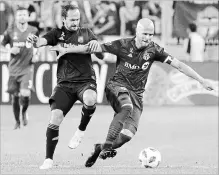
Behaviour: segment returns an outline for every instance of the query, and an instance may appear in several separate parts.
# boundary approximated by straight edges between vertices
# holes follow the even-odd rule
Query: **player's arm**
[[[36,48],[49,45],[53,46],[57,45],[58,41],[57,37],[58,33],[57,29],[54,29],[50,31],[41,37],[39,37],[35,34],[32,34],[32,33],[28,35],[27,40],[27,41],[32,43],[35,48],[36,46]]]
[[[215,89],[211,83],[207,80],[201,76],[194,70],[189,66],[175,58],[170,55],[161,47],[157,45],[155,45],[156,51],[156,56],[155,60],[158,61],[169,64],[170,65],[174,68],[178,70],[183,73],[189,77],[190,77],[198,81],[205,89],[209,90],[213,90]]]
[[[211,83],[200,75],[193,69],[191,67],[175,58],[168,56],[165,61],[165,62],[169,64],[174,68],[178,70],[183,73],[189,77],[190,77],[198,81],[205,89],[210,90],[210,91],[215,89]]]

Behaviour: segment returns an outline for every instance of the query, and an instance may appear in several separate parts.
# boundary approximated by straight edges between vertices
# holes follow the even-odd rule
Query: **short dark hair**
[[[78,9],[79,10],[78,6],[69,4],[68,5],[62,6],[62,12],[61,13],[62,17],[66,18],[67,16],[67,12],[70,10],[74,10]]]
[[[28,9],[22,6],[18,6],[17,10],[15,11],[19,11],[24,10],[28,11]]]
[[[197,25],[194,23],[190,23],[189,26],[189,30],[190,28],[191,32],[196,32],[197,30]]]

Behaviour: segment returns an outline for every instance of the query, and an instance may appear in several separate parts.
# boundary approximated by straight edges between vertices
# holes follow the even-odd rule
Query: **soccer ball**
[[[144,149],[140,152],[139,156],[139,160],[141,163],[141,165],[147,168],[154,168],[158,167],[161,161],[161,155],[159,151],[154,148],[150,147]]]

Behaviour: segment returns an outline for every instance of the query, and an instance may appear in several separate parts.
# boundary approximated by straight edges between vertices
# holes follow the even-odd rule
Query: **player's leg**
[[[11,94],[12,106],[15,119],[16,123],[15,124],[14,129],[16,129],[20,128],[20,111],[19,94],[19,83],[17,81],[15,76],[10,76],[8,82],[8,88],[7,92],[10,94]]]
[[[29,104],[29,103],[31,92],[29,89],[21,89],[20,92],[20,103],[22,107],[22,121],[24,126],[26,126],[28,123],[28,116],[27,111]]]
[[[112,157],[116,156],[116,151],[112,149],[113,141],[116,139],[122,128],[125,120],[130,114],[132,109],[132,104],[131,99],[130,99],[128,90],[124,88],[113,86],[115,85],[109,84],[108,84],[106,88],[106,95],[107,99],[110,103],[115,112],[116,112],[112,122],[111,123],[108,133],[106,141],[106,143],[102,144],[95,144],[94,147],[94,151],[91,155],[87,160],[85,164],[86,167],[91,167],[96,161],[98,157],[103,152],[103,156]],[[128,104],[127,106],[124,104]]]
[[[90,121],[95,111],[96,107],[96,101],[97,97],[96,88],[96,84],[92,83],[87,83],[83,85],[80,87],[80,91],[78,93],[78,97],[79,99],[83,104],[81,115],[81,120],[79,126],[74,134],[74,135],[70,141],[68,146],[70,147],[68,148],[74,149],[78,147],[78,146],[81,142],[84,136],[86,128]]]
[[[129,116],[128,117],[123,125],[123,128],[116,139],[114,141],[112,145],[112,149],[110,150],[109,151],[109,157],[114,157],[116,154],[115,150],[131,140],[137,131],[139,121],[142,111],[142,109],[137,107],[134,105],[133,111],[131,115]],[[87,160],[85,164],[86,167],[91,167],[96,161],[98,157],[102,152],[101,152],[103,149],[103,144],[102,144],[99,143],[94,145],[94,151],[90,157]],[[118,116],[117,115],[116,113],[114,117]]]
[[[94,151],[92,152],[90,158],[89,156],[85,164],[86,167],[90,167],[93,166],[99,156],[99,155],[102,150],[102,148],[103,144],[99,143],[95,143],[97,144],[94,144]],[[117,113],[115,113],[114,116],[115,117]]]
[[[27,110],[29,106],[29,103],[31,95],[31,91],[33,87],[33,71],[30,71],[30,72],[19,77],[18,81],[20,82],[20,103],[22,107],[22,117],[23,125],[26,126],[28,122],[28,117]]]
[[[11,95],[12,103],[13,111],[16,123],[15,124],[14,129],[19,129],[20,127],[20,110],[19,95],[16,93],[15,93]]]
[[[49,102],[51,110],[51,114],[52,114],[50,118],[46,133],[47,140],[46,141],[46,158],[42,166],[40,166],[40,169],[48,169],[52,167],[53,163],[53,157],[56,146],[58,142],[59,136],[59,127],[63,120],[65,115],[66,115],[71,108],[75,102],[77,100],[73,100],[71,95],[62,88],[58,87],[56,87],[53,92],[52,96],[50,98]]]
[[[112,148],[115,149],[119,148],[123,145],[131,140],[137,131],[139,120],[142,112],[143,111],[134,105],[134,107],[132,113],[126,120],[123,126],[123,128],[120,133],[116,139],[113,143],[113,144]]]
[[[115,108],[117,113],[114,117],[110,125],[107,136],[106,140],[102,147],[102,150],[99,156],[101,159],[105,159],[109,157],[113,157],[116,155],[116,151],[112,149],[112,147],[113,143],[118,136],[121,131],[123,127],[123,125],[127,117],[131,115],[133,107],[129,92],[126,88],[122,87],[123,88],[115,86],[114,87],[108,86],[106,89],[107,96],[110,96],[107,94],[111,94],[114,98],[112,99],[115,101],[117,101],[117,106],[114,106],[114,110]]]

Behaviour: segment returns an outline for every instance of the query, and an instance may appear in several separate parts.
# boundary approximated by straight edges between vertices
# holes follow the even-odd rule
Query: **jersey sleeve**
[[[163,47],[160,47],[160,46],[156,44],[155,47],[155,54],[156,52],[155,57],[155,61],[158,61],[164,63],[171,64],[171,63],[173,59],[173,57],[165,51]]]
[[[9,34],[9,31],[6,30],[3,35],[3,39],[1,43],[3,46],[8,45],[6,44],[11,44],[11,38]]]
[[[114,41],[101,44],[101,47],[103,52],[107,52],[115,55],[119,55],[118,54],[121,48],[121,44],[120,40],[116,40]]]
[[[97,38],[93,32],[89,29],[87,29],[88,33],[89,41],[93,40],[97,40]]]
[[[53,29],[47,33],[45,35],[41,36],[47,40],[47,45],[49,45],[53,46],[57,45],[58,41],[57,34],[58,33],[57,29]]]

